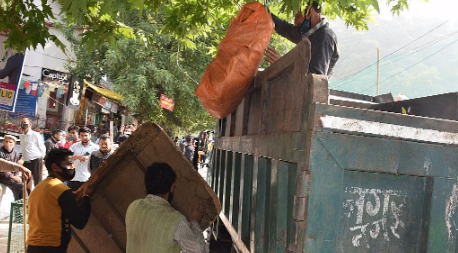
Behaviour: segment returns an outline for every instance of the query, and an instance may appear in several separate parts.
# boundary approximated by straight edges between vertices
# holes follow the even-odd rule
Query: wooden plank
[[[221,149],[213,148],[213,149],[215,153],[215,171],[213,175],[214,175],[212,181],[213,179],[213,191],[218,194],[219,192],[219,180],[221,164]],[[218,196],[219,198],[219,195]]]
[[[278,165],[279,161],[275,159],[271,159],[271,169],[267,176],[266,206],[266,210],[265,231],[266,229],[265,238],[265,249],[267,249],[267,252],[275,252],[277,243],[276,239],[277,215],[278,208],[277,204],[279,199],[277,188],[278,190]]]
[[[77,234],[75,234],[72,230],[72,239],[70,240],[68,248],[67,253],[90,253],[89,249],[85,246],[83,241],[79,238]]]
[[[250,213],[250,250],[251,252],[255,252],[255,245],[257,233],[255,229],[256,225],[256,221],[257,215],[256,211],[258,206],[257,197],[259,195],[258,188],[258,180],[259,166],[259,162],[260,158],[258,156],[254,156],[253,167],[252,180],[253,178],[252,185],[252,195]]]
[[[223,196],[222,199],[223,204],[222,209],[225,215],[228,216],[229,214],[230,205],[231,191],[231,184],[233,168],[233,152],[229,151],[226,151],[226,162],[224,178]]]
[[[232,238],[233,246],[235,246],[237,248],[237,252],[240,253],[250,253],[249,249],[246,246],[242,240],[240,240],[240,239],[235,228],[233,227],[231,223],[224,214],[225,213],[220,213],[220,216],[219,216],[224,225],[228,231]]]
[[[227,151],[225,150],[221,150],[221,151],[220,170],[218,180],[218,186],[219,188],[217,192],[222,205],[223,207],[224,203],[224,198],[223,200],[224,192],[224,183],[226,167],[226,159]]]
[[[226,138],[220,138],[216,146],[218,148],[251,155],[269,157],[269,158],[278,159],[294,163],[298,162],[303,150],[296,148],[297,144],[295,140],[293,142],[293,136],[306,136],[298,132],[297,135],[293,135],[296,133],[280,133],[260,135],[237,136]],[[304,145],[306,140],[301,139],[297,140],[302,143],[298,145]]]
[[[253,187],[252,189],[253,179],[253,175],[254,165],[253,167],[254,160],[253,156],[249,155],[243,154],[241,164],[242,164],[241,171],[242,176],[240,184],[241,185],[240,192],[241,190],[240,199],[240,207],[238,223],[238,234],[240,235],[241,239],[246,245],[250,245],[250,228],[251,226],[250,211],[252,195]]]
[[[241,103],[235,112],[235,123],[234,136],[241,136],[245,134],[246,134],[246,129],[245,124],[246,126],[247,119],[245,116],[245,99],[243,99]],[[245,130],[244,128],[245,126]]]
[[[255,231],[254,238],[254,252],[265,252],[266,239],[266,233],[268,233],[265,228],[266,222],[266,211],[267,205],[266,201],[267,195],[267,185],[269,181],[267,177],[270,170],[270,160],[263,157],[259,157],[258,162],[257,184],[256,201],[256,207],[254,211],[255,215],[254,220],[256,225],[251,228]]]
[[[172,206],[186,216],[198,205],[202,206],[204,210],[201,228],[207,228],[218,217],[221,207],[216,195],[188,160],[177,150],[175,145],[160,127],[150,122],[146,122],[141,125],[91,177],[76,193],[77,201],[80,201],[86,186],[91,185],[95,191],[92,204],[92,213],[89,222],[83,230],[75,232],[90,252],[121,252],[125,251],[126,237],[124,220],[127,209],[132,201],[145,197],[144,181],[145,165],[149,165],[153,162],[165,162],[169,164],[177,175],[176,183],[177,187],[175,191]]]
[[[122,252],[125,252],[126,248],[126,230],[125,226],[124,217],[120,216],[117,209],[111,204],[109,199],[102,194],[98,193],[99,194],[94,195],[92,199],[93,203],[97,202],[98,204],[93,206],[91,212],[91,216],[94,216],[100,224],[107,232],[113,241]]]
[[[94,215],[91,215],[87,224],[83,230],[79,230],[72,227],[72,228],[75,233],[81,240],[89,251],[89,252],[106,253],[120,253],[125,252],[121,249],[120,249],[113,239],[111,234],[108,233],[98,221]],[[69,245],[69,251],[73,250],[70,246],[74,245]]]
[[[275,225],[273,230],[272,228],[272,240],[270,240],[275,242],[275,246],[273,247],[271,252],[281,253],[285,252],[288,242],[289,237],[288,228],[290,224],[291,226],[292,216],[291,215],[293,211],[292,209],[291,200],[295,198],[289,194],[291,189],[289,186],[290,181],[289,176],[294,173],[290,173],[291,167],[286,162],[279,161],[277,167],[277,180],[275,206],[274,204],[275,209],[274,214],[275,212]]]
[[[233,160],[233,164],[231,186],[231,191],[229,216],[229,220],[236,230],[238,230],[238,222],[240,206],[240,199],[241,177],[241,166],[242,154],[240,153],[234,153]]]
[[[298,232],[297,226],[297,222],[295,221],[293,216],[295,208],[295,204],[297,185],[298,180],[297,174],[298,168],[297,164],[282,162],[281,167],[285,166],[288,174],[287,187],[287,245],[288,249],[294,249],[296,242],[297,230]]]
[[[246,127],[248,136],[249,135],[260,134],[261,132],[261,127],[262,105],[262,99],[261,90],[256,90],[247,94],[245,97],[249,106],[248,105],[247,125]]]

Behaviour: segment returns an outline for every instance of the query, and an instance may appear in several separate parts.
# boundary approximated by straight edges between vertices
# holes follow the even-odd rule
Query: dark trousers
[[[6,187],[10,188],[13,193],[15,200],[18,200],[23,198],[23,184],[19,182],[17,182],[11,179],[0,179],[0,183],[5,185]]]
[[[36,185],[42,181],[42,174],[43,166],[43,162],[41,158],[37,158],[37,159],[32,160],[29,162],[24,162],[24,167],[28,168],[31,171],[33,179],[34,185],[36,188]],[[32,181],[30,179],[27,187],[30,192],[30,190],[32,185]]]
[[[86,182],[74,181],[67,181],[67,185],[72,191],[76,191]]]
[[[36,246],[28,245],[27,249],[27,253],[66,253],[67,251],[67,249],[63,247],[59,247],[43,246]]]

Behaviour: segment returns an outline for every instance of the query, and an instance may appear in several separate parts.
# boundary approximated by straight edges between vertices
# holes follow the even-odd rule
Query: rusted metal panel
[[[202,205],[204,210],[204,216],[200,226],[206,228],[218,217],[221,207],[217,196],[184,156],[177,150],[175,145],[160,127],[149,122],[142,124],[134,133],[91,177],[80,189],[77,193],[77,201],[81,199],[85,187],[91,185],[95,191],[92,197],[92,208],[89,222],[83,230],[74,229],[74,239],[69,246],[69,252],[87,252],[108,253],[125,252],[126,240],[125,215],[128,207],[132,201],[145,197],[144,180],[145,167],[153,162],[166,162],[173,168],[177,175],[176,188],[172,205],[186,216],[198,205]]]
[[[412,99],[401,101],[388,103],[376,104],[371,106],[371,109],[386,111],[391,112],[402,113],[402,108],[411,115],[415,115],[434,118],[448,119],[453,120],[458,120],[458,93],[454,93],[442,94],[420,98]]]

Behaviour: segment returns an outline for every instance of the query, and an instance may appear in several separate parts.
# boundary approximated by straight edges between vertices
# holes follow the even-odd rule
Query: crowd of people
[[[3,142],[0,148],[0,159],[12,162],[21,165],[31,171],[32,178],[27,182],[27,191],[30,194],[32,188],[37,186],[42,181],[43,173],[43,161],[53,149],[62,148],[68,149],[74,153],[73,159],[76,173],[75,177],[66,183],[73,191],[77,190],[114,151],[116,147],[122,144],[131,134],[135,129],[134,125],[130,125],[122,126],[118,132],[116,127],[116,134],[113,139],[109,137],[110,132],[106,130],[108,125],[104,122],[95,127],[84,127],[72,126],[68,127],[66,131],[58,129],[48,132],[34,126],[31,120],[27,118],[23,118],[20,125],[22,132],[19,137],[22,154],[18,154],[15,149],[18,139],[12,135],[5,135]],[[15,200],[23,199],[22,193],[23,183],[17,173],[7,172],[0,172],[0,183],[8,188],[12,191]],[[0,186],[0,204],[4,192]]]
[[[184,136],[181,140],[177,135],[173,140],[177,148],[193,165],[196,170],[198,170],[199,164],[203,165],[206,161],[206,157],[211,157],[211,153],[214,141],[208,138],[208,131],[203,131],[198,135],[204,138],[192,137],[189,135]]]
[[[69,126],[66,131],[54,130],[46,139],[43,132],[32,130],[34,126],[30,118],[22,118],[20,126],[23,132],[19,135],[22,157],[14,148],[19,140],[13,135],[4,135],[3,144],[0,148],[0,183],[12,190],[15,201],[23,198],[24,183],[29,196],[29,211],[28,252],[65,252],[71,237],[70,224],[80,229],[86,225],[90,212],[90,198],[87,196],[83,198],[82,206],[77,204],[73,193],[80,188],[114,151],[116,146],[121,145],[135,130],[135,125],[122,126],[119,130],[115,127],[115,135],[110,139],[109,125],[103,122],[96,127],[87,127]],[[47,178],[43,180],[43,167],[47,172]],[[19,171],[24,175],[21,179]],[[4,193],[0,192],[0,196]]]
[[[39,132],[34,131],[31,119],[25,118],[20,122],[23,132],[20,136],[22,157],[13,149],[17,142],[16,137],[9,135],[4,136],[3,144],[0,148],[0,182],[11,189],[16,200],[23,198],[23,184],[17,172],[22,171],[24,183],[28,182],[27,189],[29,194],[28,207],[28,228],[27,253],[65,253],[71,239],[71,225],[77,229],[83,229],[89,220],[91,209],[91,197],[93,190],[89,184],[83,185],[114,151],[113,142],[104,126],[98,125],[98,135],[88,127],[69,126],[66,132],[56,129],[45,141]],[[155,162],[146,168],[144,183],[147,196],[130,204],[126,214],[127,252],[164,252],[209,253],[209,248],[203,237],[200,225],[203,214],[202,207],[197,207],[187,218],[170,205],[175,187],[176,174],[168,164]],[[198,161],[196,154],[204,147],[211,150],[212,140],[186,137],[181,141],[175,138],[177,146],[190,161]],[[136,128],[130,125],[121,128],[114,138],[118,143],[122,143]],[[75,192],[79,189],[84,192],[81,203],[76,203]],[[43,167],[46,168],[48,176],[42,180]],[[155,221],[161,220],[160,225]]]

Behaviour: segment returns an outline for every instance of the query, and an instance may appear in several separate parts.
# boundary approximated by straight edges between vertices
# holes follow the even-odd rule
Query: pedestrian
[[[271,14],[275,25],[275,31],[280,35],[297,44],[303,39],[308,38],[311,44],[311,57],[309,67],[309,73],[324,75],[330,79],[334,71],[335,64],[339,58],[339,53],[336,34],[329,28],[329,23],[326,18],[321,16],[321,5],[316,1],[309,1],[309,5],[305,9],[303,14],[300,10],[295,16],[294,25],[282,20],[273,14]],[[272,64],[282,56],[273,48],[268,47],[265,60]]]
[[[75,163],[75,168],[76,174],[74,178],[66,184],[75,192],[82,184],[88,180],[91,174],[88,168],[90,154],[98,149],[98,146],[91,141],[91,131],[88,127],[83,127],[79,129],[79,136],[81,141],[72,145],[70,148],[71,151],[74,152],[73,159]]]
[[[193,161],[194,153],[194,146],[192,142],[191,136],[187,135],[185,138],[185,145],[184,154],[187,159],[191,162]]]
[[[179,145],[179,149],[182,154],[184,154],[186,146],[186,142],[185,144],[186,141],[184,136],[180,141]]]
[[[193,166],[197,171],[198,169],[198,164],[200,160],[199,149],[199,140],[198,138],[194,138],[193,140],[194,146],[194,150],[192,156],[193,157],[191,163],[192,161]]]
[[[23,184],[20,177],[18,176],[17,172],[0,172],[0,184],[2,184],[9,188],[13,192],[14,200],[18,200],[23,198]],[[14,150],[14,146],[16,145],[17,141],[16,137],[9,135],[4,135],[3,145],[0,149],[0,158],[13,163],[17,164],[20,158],[19,154]],[[1,204],[1,198],[0,201]]]
[[[59,143],[62,139],[63,138],[63,134],[61,130],[56,129],[52,131],[52,136],[46,140],[44,144],[46,148],[46,151],[45,158],[47,155],[52,149],[59,148]]]
[[[64,148],[67,141],[67,133],[65,131],[61,131],[62,133],[62,139],[58,142],[58,146],[61,148]]]
[[[92,152],[90,157],[89,164],[89,171],[90,171],[92,175],[99,166],[114,152],[112,149],[112,142],[108,135],[102,135],[100,138],[98,145],[100,149],[93,152]]]
[[[39,133],[32,130],[32,123],[29,118],[23,118],[21,122],[21,129],[23,130],[23,134],[20,135],[20,143],[22,151],[22,159],[24,162],[24,166],[29,169],[32,173],[34,186],[35,186],[42,181],[43,157],[44,159],[46,152],[46,148],[44,144],[42,136]],[[32,181],[30,180],[27,186],[29,193],[32,187]]]
[[[147,167],[144,179],[147,195],[145,199],[134,200],[128,207],[125,220],[126,224],[127,238],[126,253],[181,253],[202,253],[209,253],[209,248],[205,241],[199,224],[202,218],[202,209],[198,208],[192,211],[191,215],[187,218],[177,210],[170,206],[175,188],[176,174],[168,164],[155,162]]]
[[[67,141],[63,147],[69,149],[71,145],[72,145],[80,141],[78,135],[80,134],[78,133],[79,127],[75,126],[71,126],[67,128],[68,134],[68,136]]]
[[[28,232],[27,249],[27,253],[66,253],[71,237],[71,225],[78,229],[83,229],[87,223],[90,215],[91,208],[90,197],[86,195],[83,196],[81,206],[77,205],[74,194],[71,189],[62,183],[71,180],[75,175],[75,169],[73,166],[73,152],[64,148],[52,149],[46,158],[45,163],[49,176],[39,184],[35,188],[30,195],[28,204],[29,208],[28,219],[29,228]],[[91,192],[85,191],[86,194]]]

